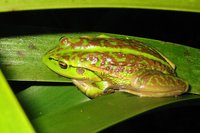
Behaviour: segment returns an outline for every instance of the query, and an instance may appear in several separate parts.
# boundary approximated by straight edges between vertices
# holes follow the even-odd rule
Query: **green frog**
[[[175,96],[179,95],[188,91],[188,83],[180,78],[176,76],[175,69],[175,65],[167,58],[157,50],[142,43],[142,42],[127,38],[117,38],[105,35],[100,35],[93,37],[89,36],[73,37],[62,37],[60,40],[60,44],[55,48],[47,53],[43,58],[43,62],[52,70],[58,74],[68,78],[71,78],[73,83],[86,95],[91,98],[103,95],[112,93],[117,91],[121,92],[125,92],[144,97],[158,97]]]

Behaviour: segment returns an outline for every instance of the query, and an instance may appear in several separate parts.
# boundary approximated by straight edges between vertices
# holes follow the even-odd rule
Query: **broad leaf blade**
[[[90,100],[90,99],[81,93],[76,87],[72,86],[33,86],[17,94],[18,99],[27,113],[30,119],[36,119],[36,118],[47,114],[52,112],[56,112],[63,109],[67,109],[87,101]]]
[[[4,1],[0,1],[0,12],[11,11],[27,10],[46,9],[70,8],[97,8],[101,7],[118,8],[134,8],[153,9],[159,9],[172,10],[185,11],[200,12],[200,4],[199,0],[172,0],[161,0],[163,1],[157,0],[125,0],[121,1],[111,0],[102,1],[98,0],[85,0],[87,1],[79,0],[73,0],[75,1],[67,0],[55,0],[57,1],[51,0],[13,0],[2,0]]]
[[[0,115],[1,113],[0,120],[0,128],[1,132],[6,133],[13,133],[17,132],[24,133],[34,133],[34,130],[31,125],[23,111],[17,100],[11,90],[2,74],[1,69],[0,71]]]
[[[55,44],[58,44],[58,38],[61,36],[57,35],[53,36],[49,35],[41,36],[43,35],[39,36],[28,36],[20,37],[4,38],[0,39],[0,63],[5,74],[6,74],[6,78],[11,80],[26,81],[43,81],[45,78],[50,77],[49,80],[60,81],[66,81],[66,78],[61,77],[54,73],[53,73],[48,69],[46,69],[45,65],[41,62],[42,58],[43,55],[49,50],[56,46]]]
[[[51,49],[55,47],[58,43],[59,38],[63,36],[74,37],[81,36],[85,35],[94,36],[107,33],[80,33],[78,34],[60,34],[46,35],[28,36],[16,37],[4,38],[0,39],[0,63],[5,74],[7,79],[11,80],[30,81],[43,81],[66,82],[71,82],[69,79],[62,77],[51,71],[42,63],[41,59],[43,55]],[[143,42],[148,45],[156,48],[173,62],[174,62],[177,67],[177,72],[178,76],[188,81],[191,87],[191,93],[200,94],[200,89],[199,85],[200,81],[200,78],[195,78],[200,76],[200,50],[193,48],[177,44],[150,39],[135,37],[119,35],[111,34],[107,34],[114,37],[125,38],[132,38]]]
[[[200,96],[196,95],[185,95],[176,97],[162,98],[140,98],[140,97],[125,93],[116,93],[109,95],[99,97],[93,100],[89,100],[74,87],[73,86],[63,87],[49,87],[42,87],[32,87],[18,94],[18,97],[20,101],[25,108],[29,107],[28,113],[33,124],[37,132],[46,132],[50,133],[57,132],[95,132],[100,131],[110,126],[127,119],[138,115],[150,110],[169,104],[182,102],[190,100],[200,99]],[[32,98],[26,98],[30,96]]]
[[[90,100],[73,86],[33,86],[17,94],[19,100],[38,132],[61,132],[65,131],[74,132],[72,131],[81,132],[94,132],[99,131],[124,120],[155,108],[180,101],[183,101],[191,99],[199,99],[199,95],[185,95],[174,98],[175,97],[165,98],[140,98],[140,97],[125,93],[116,93],[111,95],[103,96],[93,100]],[[59,76],[50,70],[42,63],[41,59],[43,55],[58,44],[59,38],[63,36],[78,37],[84,35],[94,36],[107,33],[82,33],[80,34],[59,34],[47,35],[27,36],[4,38],[0,39],[0,48],[1,52],[0,61],[2,67],[7,78],[11,80],[26,81],[70,82],[69,79]],[[192,88],[191,93],[200,94],[199,85],[199,80],[194,78],[200,75],[199,70],[200,66],[199,63],[194,63],[199,61],[198,57],[200,54],[199,50],[185,46],[156,40],[112,34],[106,34],[114,37],[125,38],[132,38],[143,42],[148,45],[156,48],[165,55],[177,65],[177,71],[178,75],[189,82]],[[79,126],[79,128],[75,127]]]

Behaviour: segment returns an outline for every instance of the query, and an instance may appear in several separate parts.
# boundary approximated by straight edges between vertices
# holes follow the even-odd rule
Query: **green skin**
[[[59,74],[66,77],[71,78],[74,84],[85,94],[90,98],[94,98],[101,95],[112,93],[116,91],[126,92],[137,95],[147,97],[155,97],[176,96],[188,91],[188,83],[176,76],[175,71],[175,65],[159,52],[158,51],[139,42],[134,40],[128,39],[113,38],[105,35],[101,35],[96,37],[84,36],[77,38],[68,38],[64,37],[60,39],[60,44],[54,49],[50,51],[43,57],[43,61],[50,69]]]

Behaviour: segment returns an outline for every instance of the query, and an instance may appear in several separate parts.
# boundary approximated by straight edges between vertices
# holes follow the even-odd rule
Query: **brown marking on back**
[[[72,43],[72,45],[71,45],[73,49],[80,48],[78,47],[83,47],[83,40],[85,39],[80,38],[80,41],[76,42],[77,43]]]
[[[95,66],[97,70],[98,69],[104,70],[110,72],[108,73],[112,72],[116,73],[120,71],[121,72],[123,71],[129,73],[133,73],[143,69],[153,70],[157,70],[162,72],[166,71],[168,73],[173,73],[173,70],[167,66],[157,61],[152,60],[148,58],[146,58],[141,55],[136,56],[132,54],[124,54],[123,52],[124,60],[125,61],[116,61],[118,60],[114,57],[115,55],[122,56],[118,53],[112,53],[104,52],[106,53],[94,52],[89,53],[87,52],[85,52],[80,53],[73,53],[73,57],[79,57],[81,62],[83,62],[82,66],[86,65],[88,66],[93,65],[93,69]],[[70,59],[74,60],[76,59],[72,58]],[[116,67],[113,67],[114,66]]]
[[[157,51],[149,47],[138,41],[131,39],[127,39],[111,38],[78,38],[81,40],[75,43],[71,43],[70,41],[70,47],[73,49],[78,48],[82,48],[84,52],[84,48],[88,48],[92,46],[98,46],[104,48],[123,48],[132,49],[146,53],[148,53],[158,58],[163,59]],[[69,43],[69,40],[66,38],[60,41],[64,43]],[[85,39],[88,43],[86,44],[82,43],[84,42]],[[116,42],[116,44],[114,45],[110,42]]]
[[[96,64],[98,61],[98,57],[92,55],[88,55],[90,56],[86,57],[86,61],[90,61],[92,65],[93,64]]]
[[[60,47],[56,49],[56,52],[59,52],[63,50],[65,48]]]
[[[124,71],[125,67],[123,66],[117,66],[114,70],[115,73],[119,73]]]
[[[64,56],[63,58],[68,61],[69,60],[69,56]]]

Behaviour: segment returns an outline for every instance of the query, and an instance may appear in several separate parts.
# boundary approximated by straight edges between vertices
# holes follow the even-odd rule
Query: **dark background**
[[[199,47],[200,39],[200,14],[198,13],[177,12],[173,11],[147,10],[125,9],[109,9],[77,9],[55,10],[50,10],[30,11],[20,12],[0,13],[0,36],[22,35],[27,34],[57,33],[64,32],[89,32],[93,31],[100,32],[106,32],[120,34],[130,35],[149,38],[178,43],[194,47]]]
[[[125,9],[109,9],[76,9],[54,10],[27,11],[17,12],[0,13],[0,37],[14,36],[36,34],[55,33],[86,32],[104,32],[129,35],[149,38],[172,42],[181,44],[197,48],[199,48],[200,40],[200,13],[193,13],[169,11]],[[132,119],[127,120],[111,127],[102,132],[132,132],[136,131],[142,132],[146,131],[151,132],[157,131],[162,132],[166,131],[170,132],[193,131],[198,131],[200,126],[200,113],[200,107],[199,102],[194,105],[182,106],[181,105],[166,109],[162,109],[150,112]]]
[[[164,133],[166,132],[171,133],[185,133],[183,132],[192,133],[198,133],[199,131],[200,124],[199,120],[200,118],[199,114],[200,110],[200,100],[196,101],[192,100],[188,102],[184,102],[159,108],[160,109],[153,110],[133,118],[131,118],[123,122],[117,124],[102,131],[101,133],[119,133],[117,132],[124,133],[147,133],[145,132],[153,133],[157,132]]]

